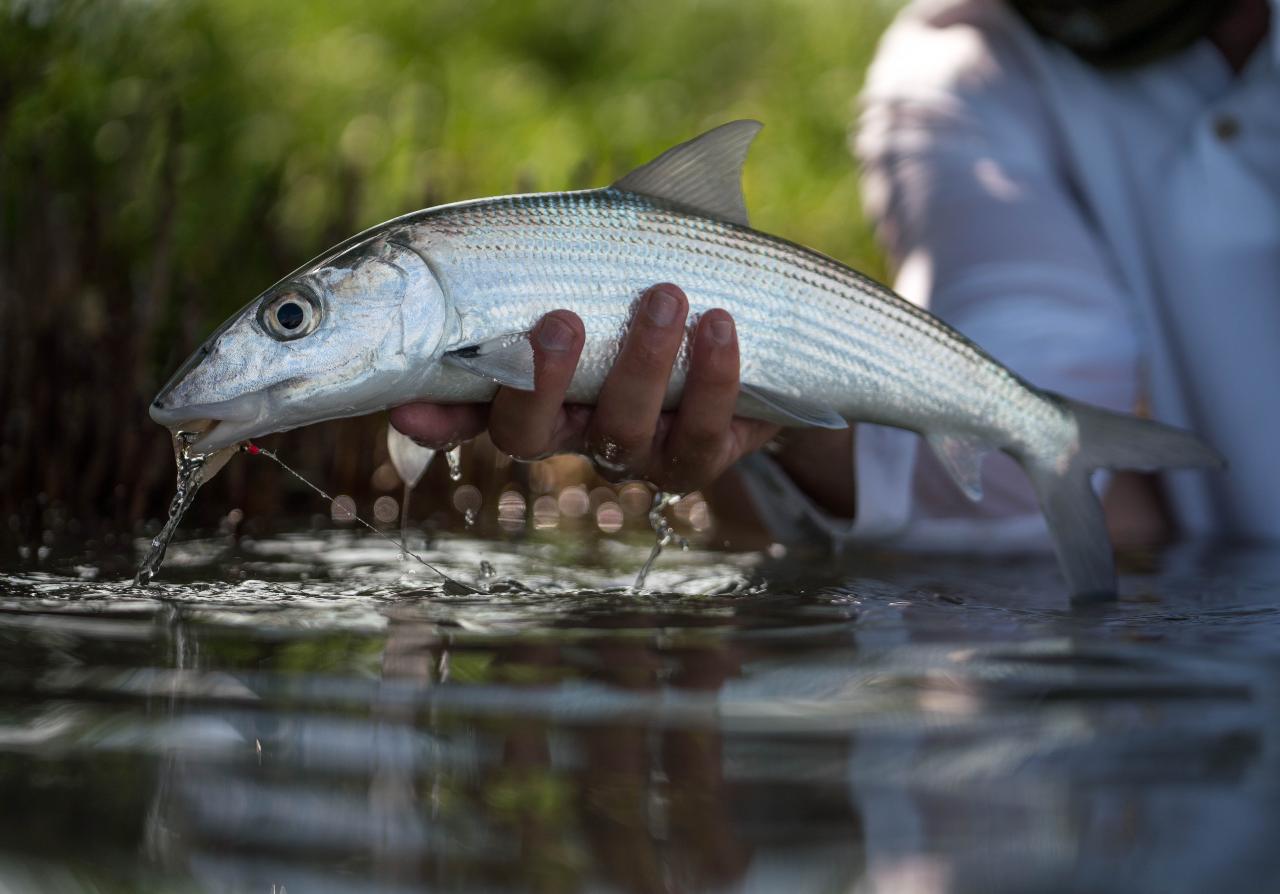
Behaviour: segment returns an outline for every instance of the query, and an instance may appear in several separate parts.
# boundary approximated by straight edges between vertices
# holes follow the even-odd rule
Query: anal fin
[[[499,336],[474,345],[470,345],[444,354],[443,361],[503,386],[525,391],[533,391],[535,382],[534,356],[528,332],[517,332]]]
[[[951,477],[969,499],[975,502],[981,500],[983,493],[981,474],[981,467],[986,454],[991,449],[986,443],[976,438],[943,434],[932,434],[925,437],[941,463]]]
[[[739,415],[759,419],[788,427],[813,427],[837,430],[848,429],[848,422],[831,408],[779,393],[764,387],[742,382],[736,410]]]

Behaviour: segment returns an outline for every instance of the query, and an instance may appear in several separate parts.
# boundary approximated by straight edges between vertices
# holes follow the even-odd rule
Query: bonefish
[[[942,321],[835,259],[750,228],[740,185],[742,164],[760,123],[736,120],[670,150],[604,189],[485,198],[413,212],[358,234],[286,277],[225,322],[177,372],[151,405],[151,418],[175,430],[196,420],[213,421],[195,447],[210,453],[263,434],[420,400],[450,403],[487,402],[499,385],[530,391],[535,383],[529,331],[544,313],[562,306],[582,317],[587,341],[566,400],[592,404],[616,355],[638,296],[655,281],[677,281],[689,297],[691,315],[719,306],[737,321],[742,366],[737,414],[791,426],[845,427],[854,421],[908,428],[924,437],[965,495],[980,500],[982,458],[1000,449],[1021,463],[1039,496],[1069,588],[1079,598],[1113,593],[1115,568],[1100,506],[1090,484],[1090,472],[1099,467],[1148,469],[1220,465],[1218,456],[1188,432],[1090,406],[1035,388]],[[678,402],[688,365],[686,349],[669,379],[668,406]]]

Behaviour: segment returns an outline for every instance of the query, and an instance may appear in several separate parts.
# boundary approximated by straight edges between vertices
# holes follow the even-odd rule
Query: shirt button
[[[1239,120],[1235,116],[1228,114],[1224,114],[1218,116],[1213,123],[1213,130],[1218,139],[1224,142],[1229,142],[1235,139],[1239,134],[1241,127]]]

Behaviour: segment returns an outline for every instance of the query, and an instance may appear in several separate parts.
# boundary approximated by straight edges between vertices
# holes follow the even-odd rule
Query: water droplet
[[[446,450],[446,458],[448,465],[448,471],[451,481],[456,482],[460,481],[462,477],[461,460],[461,445],[456,445]]]
[[[481,560],[480,565],[480,575],[481,579],[486,580],[490,579],[496,576],[496,570],[492,564],[487,560]]]
[[[477,518],[477,511],[471,508],[466,508],[464,515],[464,520],[465,526],[469,528],[474,526]]]

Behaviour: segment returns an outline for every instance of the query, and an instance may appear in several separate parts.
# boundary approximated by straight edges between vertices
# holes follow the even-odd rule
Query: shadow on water
[[[488,592],[450,596],[382,542],[326,532],[247,542],[193,541],[175,544],[159,587],[134,590],[111,563],[67,560],[0,579],[0,889],[266,891],[1017,891],[1162,892],[1266,889],[1280,867],[1280,557],[1268,551],[1187,551],[1132,559],[1119,603],[1073,612],[1062,603],[1051,562],[968,562],[885,555],[837,565],[696,552],[663,558],[640,596],[626,590],[647,550],[610,543],[506,547],[461,537],[439,541],[423,555]]]

